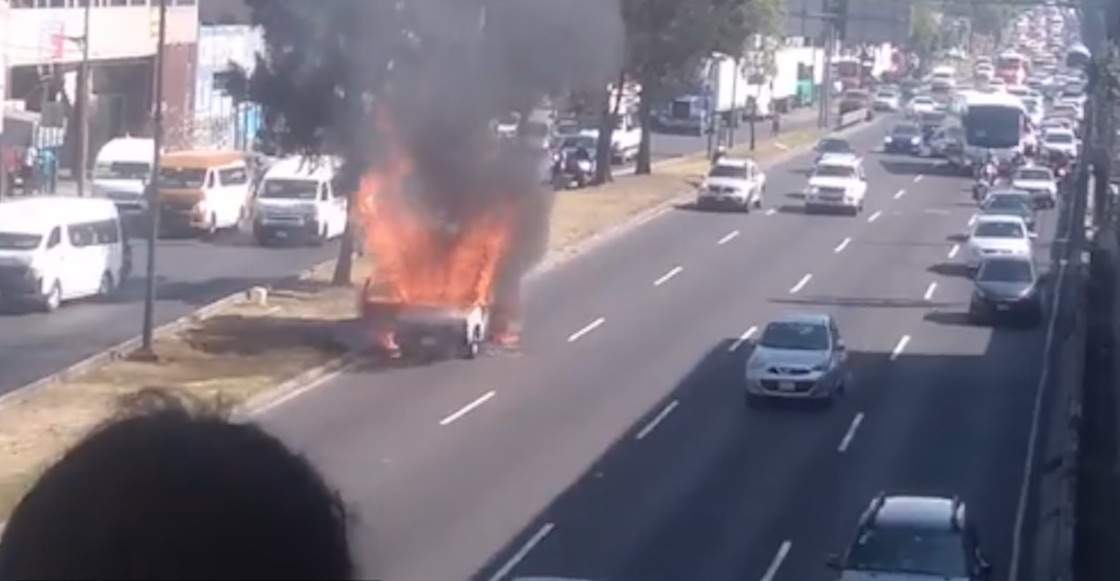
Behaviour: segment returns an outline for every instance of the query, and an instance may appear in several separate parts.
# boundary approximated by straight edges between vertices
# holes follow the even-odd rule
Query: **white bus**
[[[1019,97],[1003,92],[989,92],[969,91],[958,94],[950,108],[950,112],[960,118],[965,140],[962,159],[956,161],[964,168],[971,169],[974,164],[983,163],[990,151],[1000,157],[1022,152],[1030,136],[1025,129],[1028,123],[1029,112]]]

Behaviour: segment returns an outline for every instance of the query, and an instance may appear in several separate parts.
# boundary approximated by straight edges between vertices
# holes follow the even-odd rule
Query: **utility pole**
[[[79,116],[79,133],[77,175],[77,192],[79,196],[87,196],[87,177],[89,166],[89,148],[90,116],[89,111],[91,99],[91,83],[90,38],[92,5],[95,0],[85,0],[83,15],[83,30],[80,41],[82,57],[79,74],[78,98]]]
[[[156,297],[156,257],[160,215],[159,176],[164,128],[163,123],[163,80],[165,52],[167,9],[167,0],[159,0],[158,29],[155,63],[155,72],[153,106],[153,163],[146,190],[148,201],[148,221],[145,294],[142,329],[142,345],[135,355],[138,360],[154,361],[158,359],[153,347],[154,321],[154,304]]]

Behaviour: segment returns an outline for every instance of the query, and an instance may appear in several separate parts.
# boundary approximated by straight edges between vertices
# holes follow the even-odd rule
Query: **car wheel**
[[[114,287],[113,277],[110,272],[106,271],[102,276],[99,285],[98,292],[98,296],[104,297],[112,294]]]
[[[42,302],[42,307],[45,312],[52,312],[56,310],[61,306],[62,300],[62,292],[60,283],[56,281],[52,285]]]

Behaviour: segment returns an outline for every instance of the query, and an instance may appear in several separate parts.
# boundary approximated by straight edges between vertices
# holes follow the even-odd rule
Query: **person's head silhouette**
[[[48,468],[14,510],[0,543],[0,579],[353,579],[356,573],[348,541],[348,524],[344,506],[308,461],[288,450],[283,443],[252,423],[233,423],[213,411],[195,411],[181,399],[154,390],[133,397],[125,413],[89,435]]]

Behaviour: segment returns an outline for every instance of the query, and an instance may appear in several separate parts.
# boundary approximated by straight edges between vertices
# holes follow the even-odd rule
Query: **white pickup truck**
[[[723,158],[714,163],[703,183],[698,187],[696,205],[698,209],[734,209],[748,213],[753,208],[761,208],[766,185],[766,175],[752,159]]]
[[[821,211],[840,211],[854,216],[863,211],[867,188],[867,184],[861,159],[853,154],[826,154],[818,162],[809,178],[804,195],[805,213]]]
[[[636,117],[628,113],[619,117],[611,134],[611,157],[613,163],[624,163],[633,159],[637,156],[641,140],[641,129]],[[599,129],[584,129],[579,133],[598,140],[600,133]]]

